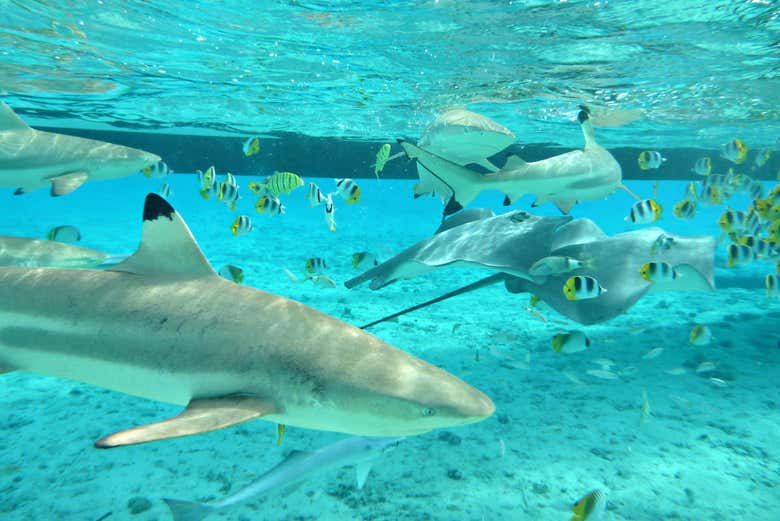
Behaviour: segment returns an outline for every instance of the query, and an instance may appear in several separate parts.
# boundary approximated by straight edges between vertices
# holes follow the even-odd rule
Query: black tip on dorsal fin
[[[161,216],[167,217],[171,221],[173,220],[172,216],[175,212],[174,208],[162,197],[155,193],[149,193],[146,198],[143,213],[143,222],[156,220]]]
[[[510,206],[512,203],[511,198],[510,200],[509,196],[505,196],[504,200],[503,201],[503,206]]]
[[[589,118],[589,110],[586,106],[582,105],[580,107],[581,110],[578,114],[578,122],[581,124],[588,120]]]

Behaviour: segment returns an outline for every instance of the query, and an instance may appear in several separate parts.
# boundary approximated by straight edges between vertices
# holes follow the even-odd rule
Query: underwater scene
[[[154,521],[345,520],[537,521],[780,520],[780,4],[771,0],[583,1],[170,1],[84,2],[0,0],[0,516],[0,520]]]

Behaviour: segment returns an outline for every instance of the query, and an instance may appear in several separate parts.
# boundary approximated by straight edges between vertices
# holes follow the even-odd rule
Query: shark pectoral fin
[[[170,419],[117,432],[95,442],[95,448],[110,448],[119,446],[130,445],[203,433],[225,428],[270,414],[279,413],[277,407],[271,402],[253,397],[241,396],[226,397],[203,399],[195,399],[191,401],[183,412]]]
[[[564,199],[558,200],[553,201],[556,207],[564,214],[568,214],[577,201],[570,199]]]
[[[373,461],[369,460],[364,462],[358,463],[356,466],[356,485],[359,490],[363,488],[372,468]]]
[[[218,507],[198,502],[181,500],[166,498],[162,498],[171,511],[174,521],[200,521],[218,509]]]
[[[113,267],[112,271],[125,272],[149,276],[179,278],[191,278],[211,276],[218,277],[203,254],[185,223],[171,205],[159,195],[150,192],[146,198],[143,213],[143,226],[141,243],[137,251],[125,260]]]
[[[520,158],[519,156],[513,154],[508,156],[504,166],[504,170],[514,169],[518,169],[526,166],[527,162]]]
[[[88,174],[83,171],[76,171],[48,178],[51,183],[51,196],[59,196],[66,195],[74,191],[82,185],[88,178]]]

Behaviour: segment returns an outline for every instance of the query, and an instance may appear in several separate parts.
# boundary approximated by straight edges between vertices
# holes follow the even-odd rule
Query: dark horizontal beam
[[[242,152],[243,139],[234,137],[145,133],[99,130],[48,128],[38,127],[44,130],[111,142],[142,149],[158,154],[176,172],[193,172],[214,165],[218,173],[231,172],[238,175],[267,175],[275,171],[291,171],[306,177],[336,178],[340,177],[369,178],[374,176],[373,165],[377,151],[381,143],[308,136],[289,133],[261,139],[260,153],[248,158]],[[609,149],[622,166],[624,179],[659,180],[676,180],[701,179],[690,170],[698,157],[709,156],[713,159],[713,173],[725,173],[731,163],[718,157],[718,151],[689,148],[664,149],[663,154],[668,160],[660,169],[643,171],[637,166],[637,158],[642,149],[621,147]],[[568,151],[552,144],[514,145],[494,158],[495,164],[502,165],[507,153],[515,153],[527,161],[535,161]],[[768,164],[756,171],[750,170],[754,154],[752,150],[746,163],[735,167],[735,172],[748,174],[759,179],[776,180],[780,166],[780,151],[772,156]],[[388,162],[380,177],[413,180],[417,175],[413,163],[404,159]],[[401,150],[393,142],[393,153]]]

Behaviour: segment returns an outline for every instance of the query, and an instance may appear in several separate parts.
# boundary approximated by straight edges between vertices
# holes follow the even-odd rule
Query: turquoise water
[[[750,145],[748,160],[736,170],[762,177],[765,194],[776,185],[777,151],[768,165],[754,172],[749,167],[760,148],[777,145],[780,100],[777,3],[773,2],[324,2],[126,3],[0,2],[0,97],[32,125],[234,137],[292,134],[358,141],[417,139],[428,122],[446,106],[466,106],[514,130],[518,143],[581,147],[574,117],[583,102],[602,118],[597,140],[606,147],[671,150],[686,146],[711,151],[737,136]],[[294,489],[265,494],[208,518],[229,520],[570,520],[573,502],[597,487],[607,494],[606,521],[731,519],[778,521],[780,510],[780,299],[767,298],[763,277],[775,271],[776,258],[727,269],[725,240],[716,222],[727,207],[746,211],[752,199],[740,192],[721,204],[700,207],[696,218],[686,222],[671,215],[688,182],[651,180],[666,169],[687,173],[693,165],[670,162],[627,186],[642,197],[654,197],[665,209],[658,225],[671,234],[715,236],[715,292],[650,292],[624,314],[600,324],[581,326],[542,303],[530,311],[528,294],[510,294],[499,285],[465,294],[370,328],[374,335],[467,381],[493,399],[497,412],[482,422],[413,436],[377,459],[365,487],[358,491],[351,468],[330,469]],[[372,177],[360,178],[361,202],[348,206],[337,197],[336,233],[329,232],[321,208],[310,208],[303,187],[284,198],[284,216],[259,215],[244,185],[271,172],[239,177],[243,195],[234,213],[213,199],[203,200],[192,172],[150,180],[140,175],[85,184],[68,196],[53,198],[45,189],[14,198],[12,187],[4,188],[0,234],[40,238],[56,225],[75,225],[82,233],[80,245],[116,255],[133,254],[141,239],[143,199],[166,181],[173,192],[169,199],[215,269],[231,263],[244,269],[246,285],[295,300],[357,326],[481,279],[489,270],[452,266],[372,292],[366,285],[349,290],[342,283],[360,273],[351,266],[351,254],[367,249],[383,261],[434,233],[440,223],[442,206],[436,198],[412,198],[413,181]],[[207,434],[109,450],[93,449],[94,441],[112,432],[174,416],[181,408],[45,375],[11,372],[0,375],[0,520],[170,520],[163,497],[214,503],[252,483],[295,450],[315,450],[344,438],[340,434],[288,427],[279,447],[275,423],[257,420]],[[607,199],[577,204],[570,215],[591,219],[610,235],[643,228],[624,221],[634,200],[620,189]],[[324,257],[336,289],[290,281],[285,269],[302,278],[306,258]],[[585,331],[592,345],[584,351],[560,356],[550,349],[552,335],[574,329]],[[468,206],[506,212],[500,192],[485,192]],[[238,213],[251,215],[256,230],[246,236],[231,237],[230,226]],[[708,346],[692,346],[687,338],[694,324],[708,325],[714,337]],[[550,203],[534,209],[530,195],[512,206],[541,216],[560,215]],[[315,172],[297,172],[329,193],[335,183]],[[329,161],[327,145],[304,152]],[[227,307],[220,312],[228,319],[237,311]],[[373,159],[355,155],[356,165]]]

